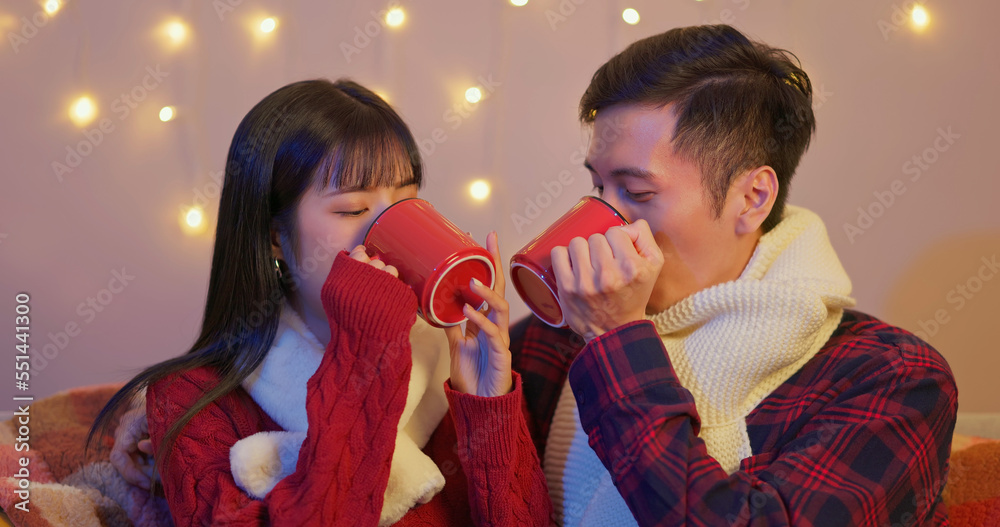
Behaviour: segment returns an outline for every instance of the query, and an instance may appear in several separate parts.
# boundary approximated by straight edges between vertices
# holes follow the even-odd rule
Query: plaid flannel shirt
[[[862,313],[848,310],[834,334],[816,356],[760,403],[746,418],[753,456],[743,460],[738,471],[729,476],[709,454],[699,436],[699,416],[690,392],[681,386],[652,322],[631,322],[588,343],[566,329],[552,329],[531,316],[511,328],[514,368],[521,373],[533,438],[541,456],[562,385],[568,376],[577,399],[582,423],[590,442],[640,525],[886,526],[948,525],[947,514],[942,498],[957,407],[957,391],[950,367],[937,351],[910,333]]]

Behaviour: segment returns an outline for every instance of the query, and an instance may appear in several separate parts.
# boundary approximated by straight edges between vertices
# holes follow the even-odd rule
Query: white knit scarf
[[[280,432],[260,432],[237,442],[231,449],[231,468],[237,485],[255,498],[262,499],[281,479],[295,471],[300,447],[308,427],[306,408],[307,382],[320,365],[325,349],[286,301],[282,309],[275,341],[262,363],[243,383],[243,387],[270,417],[286,431]],[[450,371],[449,345],[444,332],[430,326],[419,317],[411,330],[412,366],[406,404],[400,420],[380,522],[381,526],[394,524],[413,507],[427,502],[443,488],[445,480],[436,464],[421,451],[447,411],[448,405],[442,386]]]
[[[822,348],[839,324],[844,308],[855,305],[850,295],[851,284],[832,247],[821,218],[801,207],[787,206],[781,223],[760,238],[752,257],[738,279],[697,292],[660,313],[651,316],[682,385],[692,393],[701,421],[701,436],[709,452],[729,474],[737,471],[741,460],[752,455],[744,418],[767,396],[805,364]],[[636,525],[618,492],[608,492],[611,477],[589,446],[567,381],[557,408],[546,449],[545,469],[557,511],[561,511],[566,525]]]

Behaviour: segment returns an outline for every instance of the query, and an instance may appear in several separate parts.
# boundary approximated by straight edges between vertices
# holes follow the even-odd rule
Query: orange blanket
[[[1000,526],[1000,441],[963,436],[955,434],[953,441],[948,480],[943,496],[948,505],[951,524],[958,527],[993,527]]]
[[[85,454],[84,449],[87,432],[95,416],[120,385],[102,385],[68,390],[31,404],[28,410],[28,450],[17,450],[19,433],[17,420],[0,422],[0,504],[14,525],[19,527],[104,526],[172,526],[165,500],[126,483],[107,460],[112,438],[101,438],[100,445]],[[28,478],[17,477],[23,463],[22,458],[26,458]],[[23,479],[29,481],[26,504],[23,491],[19,496]]]

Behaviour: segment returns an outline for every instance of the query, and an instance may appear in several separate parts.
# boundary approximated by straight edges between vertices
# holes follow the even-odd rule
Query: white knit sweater
[[[662,312],[648,317],[655,325],[682,385],[692,393],[701,421],[701,436],[709,452],[729,474],[737,471],[741,460],[752,455],[745,418],[758,404],[820,351],[838,325],[844,308],[853,306],[850,281],[829,241],[823,221],[815,214],[801,207],[787,206],[782,221],[770,232],[762,236],[748,264],[738,279],[697,292]],[[567,386],[557,406],[546,449],[545,468],[556,511],[564,517],[566,525],[636,525],[619,494],[605,491],[611,477],[587,444],[587,437],[582,430],[575,402]],[[598,516],[598,511],[617,511],[615,519]]]

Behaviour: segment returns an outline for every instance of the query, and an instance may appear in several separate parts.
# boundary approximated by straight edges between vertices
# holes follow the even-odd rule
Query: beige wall
[[[983,58],[1000,48],[1000,5],[993,2],[930,2],[931,25],[922,33],[913,32],[894,12],[905,3],[888,1],[803,2],[771,0],[640,1],[536,0],[519,9],[502,0],[405,2],[408,18],[403,27],[354,41],[360,32],[376,30],[371,13],[385,7],[384,2],[256,2],[247,0],[220,15],[214,8],[226,2],[104,2],[73,2],[36,31],[22,23],[40,10],[35,2],[5,3],[0,9],[0,100],[2,187],[0,194],[0,298],[8,313],[19,290],[32,294],[32,350],[52,356],[32,380],[32,392],[39,396],[77,385],[124,380],[144,365],[175,355],[191,343],[200,322],[211,255],[211,235],[188,236],[178,228],[178,209],[215,190],[211,174],[222,169],[225,152],[239,118],[261,97],[285,83],[305,78],[350,76],[385,93],[432,152],[426,159],[429,181],[423,196],[482,240],[495,227],[508,256],[591,188],[586,172],[571,159],[587,138],[575,119],[575,106],[594,69],[632,40],[677,26],[727,20],[756,38],[796,52],[816,85],[818,133],[794,181],[791,200],[820,212],[854,284],[859,308],[914,331],[924,331],[951,363],[959,382],[962,411],[1000,411],[995,389],[1000,281],[980,268],[1000,250],[1000,188],[995,167],[1000,63]],[[66,108],[74,94],[91,92],[101,114],[113,127],[72,172],[57,179],[51,165],[88,136],[66,118]],[[493,93],[467,114],[449,113],[476,79],[493,80]],[[155,30],[171,15],[189,23],[192,39],[173,50]],[[99,312],[79,307],[123,271],[133,277]],[[150,67],[166,74],[126,116],[120,96],[140,86]],[[491,200],[478,204],[467,198],[466,185],[472,178],[489,178],[494,184]],[[266,13],[279,17],[279,28],[265,41],[256,40],[248,27]],[[540,197],[544,206],[531,225],[519,226],[510,219]],[[155,119],[160,106],[177,105],[180,118],[164,125]],[[643,20],[630,27],[619,18],[623,7],[637,7]],[[878,216],[859,226],[859,206]],[[914,169],[913,156],[927,157],[926,169]],[[0,361],[2,372],[13,366],[10,351]],[[14,321],[8,316],[0,332],[10,336]],[[527,311],[511,291],[515,314]],[[340,44],[358,46],[347,58]],[[79,333],[62,336],[68,325]]]

